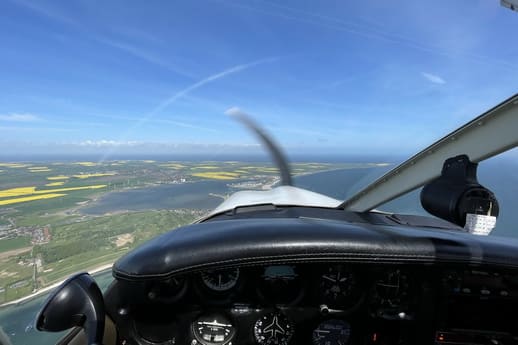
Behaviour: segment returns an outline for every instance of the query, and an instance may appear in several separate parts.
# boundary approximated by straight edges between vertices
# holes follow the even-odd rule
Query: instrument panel
[[[164,281],[148,282],[132,291],[130,313],[117,315],[117,324],[127,328],[122,334],[127,344],[254,345],[278,345],[313,344],[317,345],[442,343],[437,340],[453,334],[458,327],[469,328],[471,322],[479,329],[487,325],[480,318],[472,321],[473,306],[483,304],[480,310],[488,311],[488,305],[502,303],[509,308],[518,308],[518,285],[504,275],[476,274],[472,271],[427,267],[330,263],[326,264],[292,264],[251,267],[236,267],[179,275]],[[514,319],[506,324],[513,329],[518,323]],[[484,303],[491,297],[499,298],[497,302]],[[506,327],[499,327],[497,332],[510,332]],[[456,323],[459,318],[471,321]],[[489,332],[495,326],[487,324]],[[446,316],[455,314],[455,319]],[[135,296],[137,290],[143,292]]]
[[[408,294],[409,284],[407,276],[402,270],[398,269],[380,271],[375,280],[367,274],[347,265],[335,264],[327,267],[298,265],[275,265],[256,268],[235,268],[203,271],[198,274],[186,276],[176,276],[168,280],[148,284],[148,297],[151,301],[174,302],[184,298],[188,291],[187,298],[195,298],[198,305],[223,305],[236,302],[269,306],[287,306],[304,305],[317,303],[316,306],[346,313],[353,309],[369,295],[371,301],[375,301],[383,306],[398,307],[405,301]],[[368,292],[365,287],[370,287]]]

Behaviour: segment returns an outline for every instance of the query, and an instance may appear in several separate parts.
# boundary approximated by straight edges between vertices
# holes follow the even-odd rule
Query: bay
[[[126,210],[189,208],[211,209],[221,202],[221,198],[209,196],[209,193],[223,194],[231,192],[225,181],[200,181],[200,182],[178,185],[168,185],[111,193],[102,198],[94,205],[84,209],[83,212],[91,214],[101,214]],[[518,203],[518,164],[513,161],[497,161],[481,165],[479,172],[479,181],[495,193],[500,203],[500,215],[496,228],[492,234],[496,236],[518,237],[518,214],[515,210]],[[48,295],[44,294],[19,305],[8,306],[0,309],[0,329],[9,339],[10,343],[2,342],[0,333],[0,345],[54,344],[64,333],[43,333],[36,331],[33,327],[35,316]],[[295,182],[297,186],[328,195],[341,200],[345,199],[387,171],[391,167],[368,167],[370,168],[340,169],[295,177]],[[427,215],[420,205],[419,198],[419,189],[392,201],[380,207],[381,210],[401,213]],[[104,290],[112,280],[111,271],[95,274],[95,278]]]
[[[222,198],[209,194],[225,194],[229,192],[228,182],[224,181],[201,181],[197,182],[180,184],[172,184],[108,193],[97,200],[94,205],[83,208],[80,211],[85,214],[98,215],[123,211],[136,211],[187,208],[196,209],[213,209],[223,201]]]

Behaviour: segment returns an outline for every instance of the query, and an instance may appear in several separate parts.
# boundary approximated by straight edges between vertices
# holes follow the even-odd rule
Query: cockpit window
[[[323,194],[328,203],[338,205],[414,153],[517,92],[518,48],[511,38],[518,30],[518,13],[501,6],[498,1],[445,1],[439,6],[436,1],[372,1],[350,2],[250,1],[120,2],[10,0],[0,2],[0,245],[0,344],[42,343],[44,335],[34,332],[32,320],[46,293],[68,276],[79,271],[93,272],[104,287],[111,281],[109,269],[115,260],[151,238],[204,217],[236,192],[267,192],[280,185],[279,172],[254,136],[228,115],[228,110],[238,108],[252,115],[288,154],[296,187]],[[518,221],[515,209],[518,184],[516,171],[517,149],[480,164],[480,181],[496,192],[502,210],[494,235],[510,236]],[[387,212],[426,214],[419,206],[418,191],[378,207]]]
[[[518,175],[515,173],[518,168],[518,148],[513,149],[480,163],[478,169],[478,179],[479,183],[493,192],[498,200],[499,206],[499,214],[495,227],[491,233],[493,235],[517,238],[518,234],[513,230],[518,221],[518,216],[514,210],[514,205],[518,191]],[[393,213],[431,216],[428,212],[423,209],[420,202],[420,194],[422,187],[417,190],[408,193],[378,207],[379,210]]]

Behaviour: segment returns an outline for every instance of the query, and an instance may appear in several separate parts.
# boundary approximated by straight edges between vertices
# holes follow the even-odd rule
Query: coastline
[[[68,277],[66,277],[59,281],[40,289],[28,295],[12,301],[7,302],[0,304],[0,309],[5,307],[12,306],[17,306],[38,296],[51,291],[61,285]],[[114,262],[106,264],[101,265],[88,270],[79,271],[72,274],[71,275],[85,271],[92,275],[94,274],[101,273],[108,270],[112,268]]]
[[[0,304],[0,309],[6,307],[19,305],[31,300],[41,295],[51,291],[63,283],[68,278],[64,276],[62,279],[55,283],[37,290],[26,296]],[[294,178],[313,175],[333,171],[354,169],[359,168],[354,166],[352,167],[341,167],[317,170],[309,172],[297,173],[293,174]],[[109,269],[112,267],[113,263],[109,263],[89,269],[81,270],[71,274],[73,274],[86,271],[91,274],[100,273]],[[274,188],[279,183],[280,179],[279,177],[275,177],[270,181],[262,185],[260,190],[268,190]],[[100,195],[96,195],[91,201],[86,204],[73,208],[75,211],[79,211],[86,206],[90,206],[98,201]],[[210,196],[221,198],[223,202],[226,198],[224,195],[213,193],[209,193]],[[128,210],[121,210],[110,213],[111,214],[132,212]],[[377,167],[385,165],[389,163],[370,163]],[[152,187],[158,187],[161,185],[152,185]],[[112,192],[108,192],[105,194],[114,193]],[[135,189],[135,187],[127,189]],[[197,181],[189,183],[196,183]]]

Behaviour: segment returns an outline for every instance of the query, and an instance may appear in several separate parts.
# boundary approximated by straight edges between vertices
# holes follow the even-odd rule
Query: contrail
[[[261,64],[277,61],[279,57],[272,57],[254,61],[246,64],[242,64],[234,66],[223,71],[209,76],[177,92],[160,103],[136,122],[136,123],[126,130],[124,134],[118,139],[124,140],[136,129],[148,121],[155,115],[186,95],[199,88],[233,74],[235,74]],[[113,153],[113,149],[104,154],[99,162],[103,162]]]
[[[247,64],[243,64],[232,67],[223,71],[210,76],[191,85],[184,89],[179,91],[169,98],[163,101],[144,117],[142,120],[146,120],[175,102],[178,99],[187,95],[191,92],[205,85],[228,76],[245,70],[250,68],[264,63],[276,61],[279,58],[267,58],[252,62]]]

